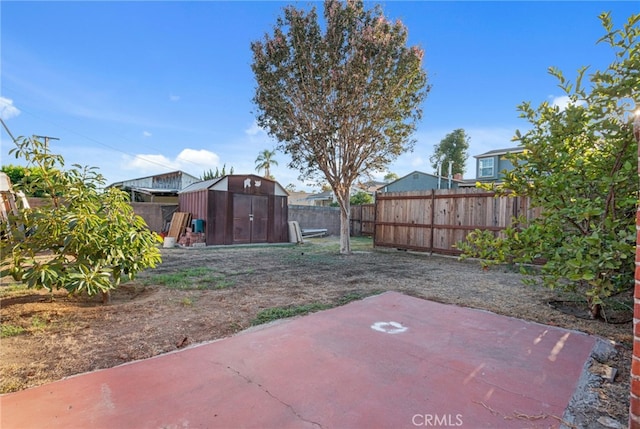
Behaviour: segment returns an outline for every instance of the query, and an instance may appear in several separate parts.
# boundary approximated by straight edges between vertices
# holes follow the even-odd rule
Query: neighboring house
[[[306,197],[306,201],[309,201],[307,205],[318,206],[322,206],[326,207],[331,205],[335,200],[334,196],[333,191],[327,191],[315,194],[310,194]]]
[[[307,198],[313,194],[303,191],[290,191],[288,201],[289,205],[312,206],[314,205],[314,201]]]
[[[334,200],[333,193],[329,191],[318,193],[309,193],[302,191],[297,191],[295,192],[290,192],[288,202],[289,200],[289,205],[310,206],[329,206]]]
[[[460,177],[453,178],[449,181],[448,177],[439,177],[435,175],[418,171],[415,171],[394,181],[384,185],[378,188],[378,192],[398,192],[417,191],[437,189],[453,189],[458,188],[462,181]]]
[[[377,192],[379,188],[387,184],[388,182],[371,180],[366,182],[360,182],[356,183],[352,189],[351,193],[354,194],[360,191],[363,191],[375,197],[375,193]]]
[[[504,171],[511,171],[514,167],[512,163],[504,156],[510,153],[520,153],[524,151],[524,148],[520,147],[514,147],[510,148],[493,150],[473,157],[476,158],[476,181],[483,182],[499,182],[504,176]]]
[[[172,172],[123,181],[114,183],[108,186],[117,188],[129,193],[131,197],[131,202],[151,202],[174,203],[178,203],[178,192],[183,189],[192,184],[201,181],[201,179],[181,171]]]

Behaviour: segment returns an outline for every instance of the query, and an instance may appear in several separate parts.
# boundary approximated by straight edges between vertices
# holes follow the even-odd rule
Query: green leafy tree
[[[392,182],[399,179],[399,177],[396,173],[390,172],[388,172],[384,177],[384,181],[388,183]]]
[[[10,164],[8,165],[3,165],[0,171],[4,172],[9,178],[13,186],[18,186],[24,188],[29,188],[29,183],[35,180],[37,181],[40,174],[40,170],[34,167],[28,167]],[[36,189],[30,194],[24,194],[29,197],[43,197],[44,193],[40,190]]]
[[[286,191],[291,193],[292,192],[297,192],[296,185],[293,183],[289,183],[285,188]]]
[[[255,161],[256,165],[256,171],[264,170],[264,177],[269,179],[273,179],[273,176],[271,174],[270,169],[272,165],[278,165],[277,161],[274,159],[275,151],[270,151],[266,149],[259,154]]]
[[[217,166],[215,172],[211,169],[208,170],[204,172],[200,178],[200,180],[209,180],[225,176],[226,175],[226,164],[224,164],[221,172]],[[230,172],[229,174],[233,175],[233,167],[230,168]]]
[[[262,40],[252,43],[253,59],[252,67],[257,83],[254,101],[258,109],[257,123],[280,142],[279,149],[291,156],[290,167],[299,171],[301,179],[330,183],[341,209],[340,253],[350,253],[349,222],[350,191],[354,181],[368,172],[385,170],[385,166],[404,152],[413,148],[414,143],[411,136],[422,113],[420,106],[429,91],[426,73],[422,68],[423,49],[407,46],[407,29],[400,21],[390,22],[384,17],[380,5],[366,11],[362,1],[348,1],[326,0],[324,4],[324,23],[320,23],[315,7],[308,11],[289,6],[284,9],[284,15],[278,18],[272,34],[266,34]]]
[[[6,174],[9,178],[12,184],[12,185],[16,185],[22,182],[24,177],[27,173],[27,168],[23,166],[14,165],[10,164],[8,165],[3,165],[0,170]]]
[[[532,129],[524,134],[517,132],[515,140],[524,148],[524,153],[508,155],[516,167],[505,175],[504,184],[497,188],[497,192],[530,197],[532,206],[541,208],[541,215],[527,225],[521,218],[517,227],[507,229],[503,238],[476,230],[461,247],[467,256],[478,256],[500,262],[530,263],[537,259],[545,261],[541,271],[546,285],[583,293],[594,317],[607,317],[602,307],[604,298],[633,286],[636,206],[638,198],[637,161],[637,143],[633,135],[631,113],[640,99],[640,47],[638,43],[640,15],[631,16],[622,29],[614,30],[609,14],[602,14],[600,18],[607,34],[598,42],[606,42],[615,52],[615,60],[605,71],[597,71],[589,76],[590,86],[582,86],[586,68],[580,69],[575,83],[570,82],[556,69],[549,69],[571,101],[564,110],[545,102],[535,109],[527,102],[520,106],[521,115],[532,124]]]
[[[59,155],[52,154],[43,143],[36,139],[25,138],[16,141],[16,147],[10,151],[17,157],[22,157],[39,172],[37,178],[26,184],[25,193],[41,192],[49,198],[49,205],[21,211],[16,221],[3,224],[1,233],[5,237],[0,244],[2,259],[2,275],[10,274],[17,280],[32,288],[44,288],[51,291],[62,288],[72,293],[103,294],[103,302],[108,300],[110,291],[116,288],[123,279],[133,279],[138,272],[161,263],[161,256],[157,245],[161,241],[159,236],[148,229],[145,221],[134,213],[127,200],[127,194],[115,188],[109,188],[101,193],[100,189],[104,184],[104,178],[92,168],[75,165],[70,170],[64,170],[64,159]],[[35,258],[43,252],[47,252],[45,258]],[[24,184],[17,187],[19,191]]]
[[[434,146],[434,154],[430,157],[430,161],[434,170],[437,170],[438,162],[441,162],[441,175],[448,174],[449,163],[452,162],[452,175],[464,173],[465,168],[468,157],[469,142],[470,138],[466,134],[464,129],[457,129],[448,134],[438,144]]]
[[[357,205],[370,204],[374,202],[372,195],[364,191],[358,191],[358,192],[351,196],[350,199],[350,204],[353,205]]]

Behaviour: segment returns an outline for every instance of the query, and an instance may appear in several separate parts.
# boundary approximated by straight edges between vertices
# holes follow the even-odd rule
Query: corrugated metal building
[[[203,219],[207,245],[288,242],[288,193],[279,183],[259,176],[250,175],[230,175],[193,184],[178,193],[180,211],[191,213],[193,219]]]
[[[192,184],[200,181],[200,179],[187,173],[180,171],[165,173],[113,183],[108,187],[115,187],[131,194],[131,202],[162,202],[166,203],[173,202],[177,202],[177,193],[181,190]]]

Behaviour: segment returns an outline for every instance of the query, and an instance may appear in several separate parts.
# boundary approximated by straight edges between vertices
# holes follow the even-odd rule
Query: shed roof
[[[208,189],[211,190],[228,191],[228,182],[230,177],[241,177],[252,178],[255,180],[273,182],[276,190],[276,195],[288,196],[289,195],[285,188],[281,186],[278,182],[262,177],[251,174],[246,175],[236,174],[234,175],[228,175],[204,181],[194,183],[186,187],[177,193],[181,194],[195,192]]]

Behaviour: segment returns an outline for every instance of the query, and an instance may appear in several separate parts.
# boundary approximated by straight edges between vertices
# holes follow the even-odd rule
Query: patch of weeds
[[[349,262],[349,256],[340,254],[340,242],[334,237],[324,237],[320,238],[307,239],[304,243],[290,249],[281,257],[288,262],[296,264],[301,264],[320,265],[327,266],[333,264],[343,264]],[[353,253],[364,252],[368,252],[373,250],[373,240],[369,237],[351,237],[351,249]]]
[[[19,296],[24,294],[31,293],[27,286],[21,283],[11,283],[5,284],[0,285],[0,298],[5,298]]]
[[[0,338],[4,338],[16,336],[21,334],[25,332],[25,329],[19,326],[12,325],[8,324],[1,324],[0,327]]]
[[[334,304],[318,303],[314,303],[297,306],[277,307],[266,309],[258,313],[255,319],[252,320],[251,325],[257,325],[262,324],[285,318],[288,318],[300,315],[305,315],[314,312],[325,310],[339,306],[345,305],[351,302],[365,298],[369,296],[378,294],[382,292],[381,290],[374,290],[370,291],[355,291],[349,292],[339,297]]]
[[[172,289],[187,290],[221,289],[233,286],[235,281],[227,278],[224,274],[216,273],[213,269],[205,267],[194,267],[180,270],[174,273],[168,273],[151,275],[143,281],[145,285],[157,284],[165,286]]]
[[[193,306],[194,302],[194,299],[190,297],[185,297],[180,301],[181,305],[185,307],[189,307]]]
[[[47,321],[44,320],[37,316],[33,316],[31,319],[31,327],[35,330],[44,330],[47,326]]]
[[[311,303],[306,305],[282,307],[277,307],[266,309],[258,313],[255,319],[250,323],[253,325],[258,325],[285,318],[308,314],[314,312],[328,309],[332,307],[332,305],[321,303]]]
[[[0,394],[3,394],[15,392],[20,390],[24,388],[22,383],[19,382],[15,380],[11,380],[4,383],[0,386]]]
[[[369,291],[355,291],[349,292],[345,294],[338,298],[337,302],[337,306],[345,305],[351,302],[363,299],[370,296],[377,295],[383,292],[382,290],[373,290]]]

